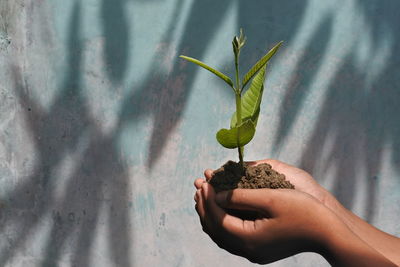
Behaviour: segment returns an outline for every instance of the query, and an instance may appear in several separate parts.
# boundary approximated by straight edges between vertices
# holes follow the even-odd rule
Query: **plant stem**
[[[241,113],[242,108],[241,95],[241,91],[239,79],[239,69],[238,65],[239,57],[239,53],[235,54],[235,60],[236,80],[236,88],[235,93],[236,107],[237,125],[241,125],[242,121],[242,117]],[[244,166],[243,160],[243,156],[242,152],[244,147],[238,146],[238,150],[240,165]],[[238,129],[237,140],[238,144],[239,143],[240,135],[240,129]]]
[[[237,125],[240,125],[242,122],[241,111],[242,105],[241,101],[241,97],[240,93],[236,93],[235,97],[236,99],[236,109],[237,121]],[[240,146],[238,147],[239,159],[241,166],[244,166],[243,159],[242,151],[243,147]],[[240,128],[238,128],[238,131],[237,138],[239,144],[240,132]]]
[[[239,52],[236,56],[235,54],[235,62],[236,78],[236,88],[237,94],[239,94],[240,97],[241,92],[239,78],[239,65],[238,67],[239,61]]]

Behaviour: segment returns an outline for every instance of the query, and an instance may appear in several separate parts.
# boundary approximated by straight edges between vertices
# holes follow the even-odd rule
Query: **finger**
[[[269,216],[274,215],[274,210],[275,204],[274,198],[278,192],[274,189],[234,189],[236,190],[225,191],[221,192],[216,195],[216,202],[220,206],[224,208],[236,209],[241,210],[247,210],[256,211],[264,215]]]
[[[212,227],[214,232],[219,233],[222,231],[226,232],[229,235],[225,235],[224,238],[231,239],[233,234],[234,237],[245,236],[245,230],[243,227],[243,221],[239,218],[232,216],[228,214],[220,207],[219,207],[215,201],[216,194],[212,186],[205,182],[202,186],[201,194],[204,201],[204,208],[206,213],[207,219],[207,223]]]
[[[245,241],[254,237],[254,236],[260,234],[255,231],[254,221],[244,221],[241,219],[228,214],[216,204],[215,199],[216,196],[213,188],[209,183],[204,183],[201,191],[204,202],[206,213],[206,219],[204,223],[206,226],[205,231],[218,246],[236,255],[244,255],[245,249]]]
[[[194,186],[197,188],[195,189],[200,189],[202,184],[207,181],[204,180],[206,179],[197,178],[199,179],[196,179],[194,182]]]
[[[213,170],[209,169],[206,169],[204,172],[204,174],[206,178],[207,181],[211,180],[211,179],[213,175]]]
[[[202,197],[201,190],[202,189],[198,189],[195,194],[195,199],[197,199],[195,208],[199,216],[201,221],[204,221],[205,216],[204,201]]]

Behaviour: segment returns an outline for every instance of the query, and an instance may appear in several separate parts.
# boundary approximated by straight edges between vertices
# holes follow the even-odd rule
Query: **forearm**
[[[325,233],[325,250],[321,253],[332,266],[336,266],[345,267],[349,266],[372,267],[376,266],[385,267],[392,267],[397,266],[392,262],[361,239],[349,229],[345,223],[342,222],[331,225],[329,230]]]
[[[371,267],[379,266],[382,267],[393,267],[398,266],[390,261],[388,259],[357,237],[356,236],[350,237],[348,235],[341,237],[341,240],[336,240],[336,242],[332,242],[331,246],[329,248],[329,253],[325,255],[325,257],[329,263],[333,266],[348,267],[346,266]]]
[[[371,225],[366,222],[347,209],[337,201],[334,197],[330,195],[327,198],[324,204],[329,208],[346,224],[349,229],[363,241],[371,247],[390,260],[400,266],[400,239],[396,237],[383,232]]]

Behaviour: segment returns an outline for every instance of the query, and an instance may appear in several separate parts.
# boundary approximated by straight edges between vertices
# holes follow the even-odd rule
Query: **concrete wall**
[[[180,53],[196,57],[232,75],[233,65],[230,43],[240,26],[244,28],[248,42],[242,54],[242,70],[248,69],[273,43],[284,39],[285,44],[271,64],[256,138],[246,149],[245,159],[277,158],[308,170],[322,184],[328,188],[350,209],[387,232],[400,236],[400,119],[400,68],[399,1],[349,0],[328,1],[322,0],[276,1],[196,0],[0,0],[0,266],[253,266],[249,262],[219,249],[202,231],[194,207],[192,182],[206,168],[216,168],[229,159],[237,159],[236,151],[223,149],[215,140],[215,132],[221,127],[227,127],[234,108],[234,100],[229,89],[210,74],[177,58]],[[306,253],[275,263],[270,266],[325,266],[327,262],[318,255]]]

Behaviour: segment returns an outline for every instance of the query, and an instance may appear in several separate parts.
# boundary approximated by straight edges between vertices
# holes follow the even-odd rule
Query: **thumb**
[[[215,200],[218,205],[223,208],[235,209],[242,210],[250,210],[259,212],[270,215],[273,215],[275,209],[274,196],[276,196],[276,189],[236,189],[228,191],[224,191],[217,194]]]

